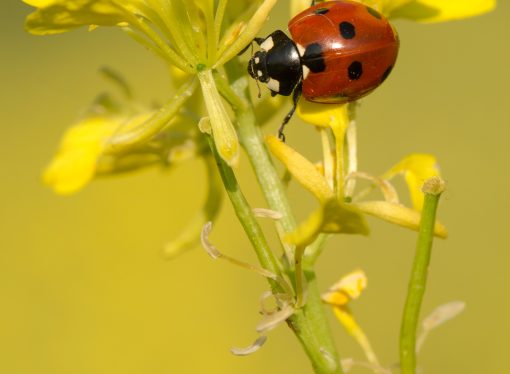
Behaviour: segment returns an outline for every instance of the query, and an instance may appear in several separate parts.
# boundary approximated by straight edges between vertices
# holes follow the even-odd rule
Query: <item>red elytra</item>
[[[294,41],[300,51],[303,66],[302,95],[309,101],[325,103],[341,103],[355,100],[369,93],[382,83],[390,73],[395,63],[399,48],[398,35],[387,19],[371,8],[355,1],[332,1],[317,4],[300,13],[289,22],[288,27]],[[310,71],[306,72],[308,64]]]
[[[322,2],[307,9],[293,18],[288,26],[292,39],[278,29],[265,38],[253,39],[261,48],[250,58],[247,71],[254,80],[266,84],[272,95],[292,95],[293,106],[284,119],[278,132],[280,139],[284,140],[283,128],[292,116],[301,96],[310,101],[322,103],[343,103],[356,100],[369,93],[381,84],[391,72],[397,58],[399,46],[398,35],[386,18],[371,8],[357,2],[345,0],[339,1]]]

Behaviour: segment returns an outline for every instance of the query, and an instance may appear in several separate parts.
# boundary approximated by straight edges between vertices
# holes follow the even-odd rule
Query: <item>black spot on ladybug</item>
[[[317,15],[321,15],[325,14],[329,12],[329,9],[327,8],[319,8],[314,11],[314,13]]]
[[[382,76],[381,79],[381,83],[385,81],[391,72],[393,68],[393,67],[391,64],[385,71]]]
[[[358,80],[361,76],[363,72],[363,70],[361,62],[357,61],[355,61],[351,63],[348,68],[348,75],[350,80]]]
[[[341,36],[345,39],[350,39],[354,38],[356,33],[355,31],[355,27],[352,23],[344,21],[339,24],[339,28]]]
[[[382,19],[382,17],[380,13],[374,9],[370,7],[367,6],[366,8],[369,14],[370,14],[376,18],[378,19]]]
[[[326,67],[325,64],[324,57],[321,45],[318,43],[312,43],[306,47],[305,51],[302,57],[302,63],[306,66],[313,72],[315,73],[324,71]]]

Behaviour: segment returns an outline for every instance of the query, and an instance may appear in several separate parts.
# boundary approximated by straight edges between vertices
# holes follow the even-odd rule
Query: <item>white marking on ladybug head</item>
[[[260,62],[260,58],[259,57],[255,57],[254,61],[256,65],[257,64]]]
[[[274,47],[274,42],[272,37],[270,36],[264,40],[265,41],[261,43],[260,48],[263,50],[268,51],[272,48]]]
[[[303,80],[306,79],[306,78],[310,72],[310,70],[306,65],[302,65],[302,72]]]
[[[257,75],[258,77],[262,77],[263,74],[261,70],[257,70]]]
[[[280,82],[277,80],[270,78],[266,85],[267,85],[268,88],[273,91],[278,92],[280,91]]]
[[[301,45],[298,43],[296,43],[296,45],[298,52],[301,58],[303,56],[305,52],[305,48]]]

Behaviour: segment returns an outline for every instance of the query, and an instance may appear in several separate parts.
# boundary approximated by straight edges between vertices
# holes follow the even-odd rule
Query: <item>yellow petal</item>
[[[294,231],[286,235],[286,239],[289,243],[294,244],[299,247],[305,247],[313,242],[320,233],[342,233],[368,235],[369,231],[368,226],[365,219],[356,208],[349,204],[341,204],[334,199],[330,199],[323,204],[320,209],[311,214],[309,218]]]
[[[427,154],[411,154],[404,158],[397,164],[391,168],[388,172],[384,174],[382,178],[388,180],[399,174],[403,175],[407,184],[413,206],[416,210],[421,211],[423,206],[424,196],[423,192],[421,190],[424,182],[431,177],[440,175],[436,160],[434,156]]]
[[[362,212],[382,219],[388,222],[417,231],[418,231],[421,218],[420,213],[416,211],[399,204],[396,204],[384,201],[371,201],[367,202],[358,202],[350,204],[354,206]],[[436,220],[434,231],[434,235],[440,238],[446,238],[448,234],[446,228]]]
[[[309,102],[305,100],[301,100],[298,104],[297,113],[305,122],[321,127],[328,127],[332,130],[335,140],[335,155],[336,159],[335,178],[335,192],[338,199],[343,201],[344,195],[345,172],[344,161],[344,147],[345,133],[349,124],[349,112],[347,104],[322,104]]]
[[[343,306],[347,305],[350,300],[358,298],[367,285],[367,278],[363,270],[358,269],[342,277],[339,281],[329,288],[327,292],[322,295],[322,300],[330,305]]]
[[[380,368],[378,360],[367,337],[352,315],[349,310],[339,307],[334,307],[333,309],[336,317],[339,321],[344,327],[347,331],[358,343],[361,347],[365,354],[369,362],[377,368]],[[382,370],[378,370],[375,372],[383,372]]]
[[[25,3],[34,7],[38,7],[40,8],[47,7],[51,5],[55,4],[59,2],[59,0],[21,0]]]
[[[347,104],[327,104],[315,103],[305,100],[300,100],[297,107],[296,112],[302,120],[310,124],[321,127],[330,127],[334,124],[340,123],[343,127],[347,128],[346,118],[348,122],[347,110],[348,106]]]
[[[325,178],[312,163],[292,148],[274,136],[267,136],[266,141],[270,150],[285,166],[294,178],[306,189],[319,199],[319,201],[324,202],[334,197],[333,192],[329,187]]]
[[[369,362],[379,367],[378,360],[372,348],[368,339],[363,331],[354,318],[347,305],[350,300],[358,298],[367,285],[367,278],[364,272],[358,269],[344,276],[325,293],[322,296],[322,300],[326,303],[333,306],[334,313],[337,318],[351,336],[353,336],[365,353]]]
[[[393,8],[389,14],[390,18],[404,18],[426,23],[433,22],[441,22],[471,17],[486,13],[494,9],[496,5],[496,0],[416,0],[406,4]]]
[[[54,189],[57,194],[70,194],[75,192],[81,188],[91,180],[95,174],[97,161],[103,150],[106,141],[120,124],[123,120],[120,118],[93,117],[85,120],[72,127],[65,133],[59,150],[53,160],[43,174],[43,181]]]
[[[77,27],[94,25],[111,26],[128,21],[130,16],[126,11],[113,0],[76,0],[72,1],[58,0],[31,0],[29,1],[25,0],[26,4],[39,8],[27,17],[26,22],[26,27],[29,32],[39,35],[56,34],[68,31]]]

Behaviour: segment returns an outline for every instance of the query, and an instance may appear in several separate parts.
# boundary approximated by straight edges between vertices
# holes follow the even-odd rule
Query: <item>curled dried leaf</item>
[[[270,209],[262,208],[255,208],[254,207],[253,212],[256,217],[263,218],[269,218],[274,220],[278,220],[282,218],[283,217],[282,213]]]
[[[256,330],[259,334],[273,329],[283,322],[287,320],[293,314],[295,310],[293,306],[287,303],[284,303],[279,311],[276,312],[267,316],[257,325]]]
[[[267,340],[267,336],[261,335],[250,345],[248,347],[240,348],[233,347],[230,349],[231,353],[237,356],[244,356],[249,355],[257,351],[264,345]]]

